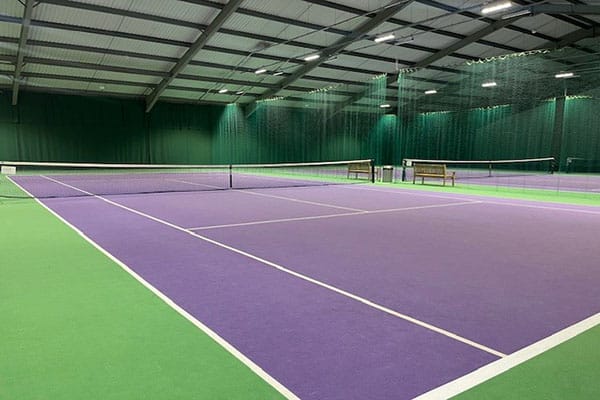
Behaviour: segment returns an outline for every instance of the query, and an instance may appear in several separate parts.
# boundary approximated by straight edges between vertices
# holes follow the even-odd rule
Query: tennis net
[[[372,160],[353,160],[347,161],[301,163],[208,165],[177,165],[121,164],[60,163],[34,162],[0,162],[3,178],[0,182],[0,197],[30,197],[43,198],[175,192],[189,192],[234,189],[248,189],[314,186],[370,182],[374,180],[374,169]],[[358,165],[366,171],[364,174],[348,173]],[[15,189],[16,185],[23,190]]]
[[[419,159],[404,159],[402,163],[402,181],[412,180],[412,173],[414,164],[445,164],[448,170],[456,172],[456,179],[458,180],[471,178],[475,179],[495,177],[499,178],[553,173],[556,169],[556,163],[554,157],[543,157],[539,158],[518,159],[496,160],[453,160]]]
[[[566,166],[565,171],[568,173],[600,173],[600,159],[590,159],[579,157],[567,157],[566,162]]]

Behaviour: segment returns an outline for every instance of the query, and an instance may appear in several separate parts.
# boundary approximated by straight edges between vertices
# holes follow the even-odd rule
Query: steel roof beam
[[[391,18],[387,21],[402,27],[410,26],[410,28],[426,32],[432,32],[439,35],[461,39],[465,38],[466,36],[458,33],[436,28],[421,24],[413,24],[412,22],[396,18]],[[344,5],[325,0],[303,0],[306,2],[337,10],[346,12],[357,15],[363,15],[367,12],[357,8]],[[523,49],[499,43],[480,39],[477,43],[492,47],[499,48],[513,52],[520,52],[525,50]]]
[[[262,99],[276,94],[278,91],[287,87],[322,64],[326,62],[329,58],[338,54],[345,48],[356,41],[361,40],[364,36],[410,4],[414,0],[408,0],[404,2],[393,4],[374,14],[373,17],[360,25],[350,34],[337,41],[332,45],[320,50],[321,57],[318,61],[312,62],[308,62],[281,82],[276,89],[269,90],[259,98]]]
[[[533,5],[522,8],[525,10],[529,10],[532,15],[541,14],[551,14],[574,15],[600,15],[600,6],[577,4],[570,5],[560,4],[543,4],[539,5]]]
[[[186,68],[189,63],[222,26],[229,17],[233,14],[244,0],[230,0],[197,39],[170,71],[168,77],[163,79],[158,85],[156,89],[146,98],[146,112],[150,112],[153,107],[156,103],[161,95],[172,81]]]
[[[26,0],[23,17],[21,24],[21,29],[15,65],[15,70],[12,88],[12,105],[15,106],[18,102],[19,87],[25,54],[26,50],[27,40],[29,33],[34,4],[34,0]]]
[[[69,7],[139,19],[165,23],[180,26],[185,26],[197,29],[208,29],[205,25],[149,14],[118,9],[110,7],[78,2],[69,0],[41,0],[49,4],[58,5]],[[270,37],[263,35],[229,29],[219,29],[222,33],[276,43],[286,43],[287,45],[318,50],[322,48],[321,46],[301,42],[293,41],[286,42],[282,39]],[[364,58],[364,57],[385,62],[395,63],[397,61],[405,65],[412,65],[409,61],[403,60],[399,60],[356,52],[346,52],[343,54]],[[224,5],[213,1],[199,0],[189,0],[190,3],[212,7],[219,9],[223,9]],[[274,18],[267,14],[245,9],[241,12],[239,7],[237,12],[262,18],[273,20]],[[403,44],[400,46],[423,51],[432,52],[436,52],[439,50],[411,44]],[[323,30],[339,34],[348,34],[348,32],[340,30],[335,31],[315,24],[311,24],[311,28],[318,30]],[[292,19],[280,17],[274,17],[277,21],[301,27],[302,23],[298,26],[298,21]],[[120,32],[115,32],[114,36],[136,39],[137,35]],[[182,42],[162,39],[161,43],[177,45]],[[452,54],[452,56],[463,59],[474,59],[470,56],[461,54]],[[433,68],[446,72],[453,72],[448,68]],[[54,23],[48,23],[54,25],[48,27],[59,27]],[[516,51],[520,51],[520,49],[511,48],[510,50]],[[252,56],[257,56],[254,52]]]
[[[588,38],[596,37],[600,36],[600,26],[595,26],[587,29],[580,29],[565,35],[556,42],[550,42],[540,47],[543,48],[547,48],[556,49],[572,45],[581,40]]]
[[[470,44],[475,42],[481,38],[489,35],[494,32],[506,27],[515,21],[521,18],[520,16],[515,17],[503,20],[498,20],[475,32],[440,51],[418,62],[413,66],[416,68],[423,68],[428,66],[434,62]]]
[[[32,20],[31,25],[36,26],[78,32],[88,33],[148,42],[163,44],[180,47],[189,47],[191,43],[187,42],[135,34],[74,25],[46,21]],[[391,63],[399,62],[404,65],[412,66],[415,63],[405,60],[401,60],[355,52],[346,52],[345,54],[362,58],[367,57],[376,60]],[[283,39],[268,37],[263,35],[245,34],[241,32],[220,30],[222,32],[234,35],[241,35],[258,39],[280,43],[284,41]],[[251,53],[229,49],[224,49],[207,45],[204,50],[217,51],[241,55],[247,55]],[[271,59],[275,61],[288,61],[294,63],[302,63],[299,60],[289,59],[261,54],[255,54],[254,56],[261,58]],[[320,51],[324,47],[301,42],[293,42],[289,45]],[[356,72],[365,72],[354,68],[324,64],[320,67],[340,70],[344,70]],[[20,18],[0,14],[0,21],[15,23],[21,23]],[[440,67],[431,67],[433,69],[444,72],[454,73],[456,71],[450,68]],[[377,74],[383,73],[380,71],[371,71],[366,73]]]

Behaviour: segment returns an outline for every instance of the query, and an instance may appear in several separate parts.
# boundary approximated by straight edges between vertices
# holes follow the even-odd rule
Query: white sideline
[[[499,359],[453,381],[447,383],[417,397],[413,400],[429,400],[448,399],[476,386],[550,349],[600,324],[600,312],[590,317],[526,347],[504,358]]]
[[[21,186],[9,178],[14,184],[34,199],[39,204],[89,243],[107,257],[114,262],[169,306],[211,338],[217,343],[280,393],[286,398],[292,400],[301,400],[297,396],[265,371],[232,345],[207,326],[194,317],[159,290],[135,272],[124,263],[102,247],[73,225],[47,206]],[[44,176],[44,178],[61,183],[45,176]]]
[[[506,354],[446,330],[404,314],[398,312],[367,299],[351,293],[284,267],[275,263],[249,253],[201,235],[177,225],[134,209],[100,196],[59,181],[47,176],[41,176],[46,179],[88,195],[112,205],[185,233],[209,243],[254,260],[288,274],[334,292],[388,314],[412,323],[470,346],[494,355],[498,357],[506,357]]]

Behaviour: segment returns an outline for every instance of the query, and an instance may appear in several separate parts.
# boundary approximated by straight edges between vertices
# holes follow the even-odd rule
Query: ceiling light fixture
[[[305,61],[311,61],[316,60],[320,58],[320,55],[318,54],[312,54],[305,57],[304,58]]]
[[[238,91],[237,90],[236,95],[242,95],[246,92],[242,91]]]
[[[279,76],[284,74],[284,72],[282,71],[278,71],[274,73],[273,72],[273,76]]]
[[[426,95],[435,94],[437,93],[437,90],[433,89],[429,90],[427,90],[424,92]]]
[[[389,108],[392,106],[389,104],[382,104],[378,107],[383,108]]]
[[[266,70],[268,69],[262,68],[255,70],[255,72],[254,73],[258,75],[258,74],[262,74],[268,71]]]
[[[223,94],[228,92],[228,89],[224,88],[222,90],[221,88],[218,92],[218,93]]]
[[[501,16],[501,19],[505,20],[517,17],[524,16],[532,14],[531,10],[529,9],[525,9],[518,11]]]
[[[393,34],[388,34],[376,37],[374,40],[377,43],[379,43],[395,39],[395,35],[392,33]]]
[[[493,3],[483,8],[482,7],[481,13],[484,14],[489,14],[508,9],[509,8],[513,7],[513,5],[511,1],[501,1],[503,2],[499,2]]]
[[[492,81],[488,82],[485,82],[480,85],[485,88],[489,87],[493,87],[497,86],[497,83]]]
[[[570,78],[574,77],[574,73],[570,72],[562,72],[555,75],[555,78]]]

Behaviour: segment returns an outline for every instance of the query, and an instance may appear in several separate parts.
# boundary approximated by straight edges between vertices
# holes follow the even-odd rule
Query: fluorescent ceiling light
[[[499,11],[505,10],[512,7],[513,5],[511,1],[504,1],[500,2],[494,3],[486,7],[482,8],[481,13],[484,14],[488,14],[493,13]]]
[[[262,68],[258,69],[255,72],[255,74],[262,74],[268,71],[266,70],[268,69]]]
[[[318,54],[311,54],[313,55],[309,55],[304,58],[305,61],[312,61],[320,58],[320,55]]]
[[[389,34],[381,36],[375,38],[374,41],[377,43],[379,43],[391,40],[395,38],[395,35],[393,34]]]
[[[284,74],[284,72],[282,71],[278,71],[274,73],[273,76],[279,76]]]
[[[437,93],[437,90],[433,89],[432,90],[428,90],[424,92],[426,95],[435,94]]]
[[[486,82],[482,83],[481,87],[493,87],[497,86],[497,83],[492,81],[493,82]]]
[[[518,11],[501,16],[501,19],[506,20],[504,19],[509,19],[521,16],[531,15],[531,10],[529,9],[524,9],[519,11]]]
[[[571,72],[562,72],[555,75],[555,78],[569,78],[574,77],[574,74]]]
[[[389,108],[392,106],[389,104],[382,104],[378,107],[383,108]]]
[[[224,88],[222,90],[221,88],[218,92],[218,93],[223,94],[228,92],[228,89]]]
[[[242,95],[246,92],[242,91],[238,91],[237,90],[236,95]]]

